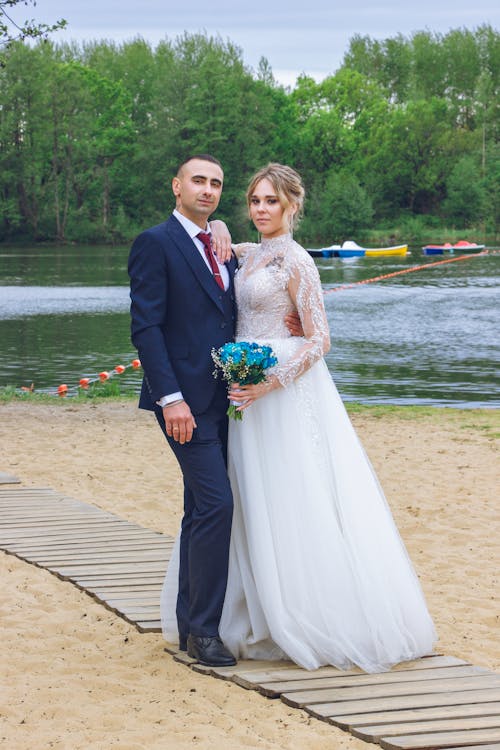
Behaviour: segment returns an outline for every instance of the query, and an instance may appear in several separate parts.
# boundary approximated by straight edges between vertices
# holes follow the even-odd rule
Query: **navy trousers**
[[[227,442],[228,424],[225,412],[228,405],[226,389],[221,383],[208,410],[195,416],[197,427],[190,442],[181,445],[167,435],[162,410],[155,411],[159,423],[176,457],[182,471],[184,483],[184,514],[181,527],[179,589],[177,604],[177,618],[180,638],[186,637],[190,633],[196,636],[217,636],[226,588],[233,505],[232,493],[227,473]]]

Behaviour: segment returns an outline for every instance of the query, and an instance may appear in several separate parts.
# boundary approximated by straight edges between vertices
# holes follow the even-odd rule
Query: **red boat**
[[[422,250],[425,255],[439,255],[445,252],[450,252],[473,253],[480,252],[485,249],[485,245],[480,245],[463,240],[461,240],[454,244],[446,243],[442,245],[434,244],[430,244],[423,247]]]

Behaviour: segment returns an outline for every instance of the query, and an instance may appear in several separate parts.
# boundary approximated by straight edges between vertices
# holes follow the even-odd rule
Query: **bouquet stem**
[[[226,413],[228,417],[233,419],[236,421],[242,421],[243,417],[243,412],[237,410],[237,406],[239,406],[235,403],[230,403]]]

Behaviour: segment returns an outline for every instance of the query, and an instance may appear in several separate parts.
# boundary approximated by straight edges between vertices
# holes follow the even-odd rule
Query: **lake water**
[[[500,254],[475,257],[337,291],[332,289],[403,269],[448,258],[423,257],[418,248],[404,258],[316,259],[325,293],[325,300],[332,338],[332,347],[326,361],[343,399],[371,403],[414,404],[465,407],[499,407]],[[34,382],[36,390],[54,392],[60,383],[66,383],[74,393],[81,377],[94,377],[102,370],[110,371],[118,364],[129,365],[123,375],[116,376],[125,387],[138,390],[142,373],[129,366],[136,355],[129,338],[127,247],[49,247],[15,248],[0,246],[0,385],[27,386]]]

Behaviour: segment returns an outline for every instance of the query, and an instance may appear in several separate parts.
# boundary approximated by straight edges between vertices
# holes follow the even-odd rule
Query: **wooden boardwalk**
[[[369,675],[357,670],[341,671],[328,666],[309,673],[288,662],[239,662],[236,667],[218,669],[202,667],[168,644],[166,649],[178,660],[197,672],[232,681],[244,688],[254,690],[269,698],[279,698],[285,703],[388,750],[439,749],[500,750],[500,675],[451,656],[436,655],[399,665],[387,673]],[[120,519],[112,514],[46,489],[14,488],[0,482],[0,548],[28,562],[44,568],[65,580],[69,580],[144,632],[160,631],[159,604],[161,587],[174,539]]]
[[[173,538],[136,525],[98,508],[59,494],[50,489],[8,488],[3,484],[0,490],[0,548],[28,562],[48,570],[64,580],[70,581],[116,613],[137,627],[141,632],[154,631],[160,632],[160,591],[173,544]]]

